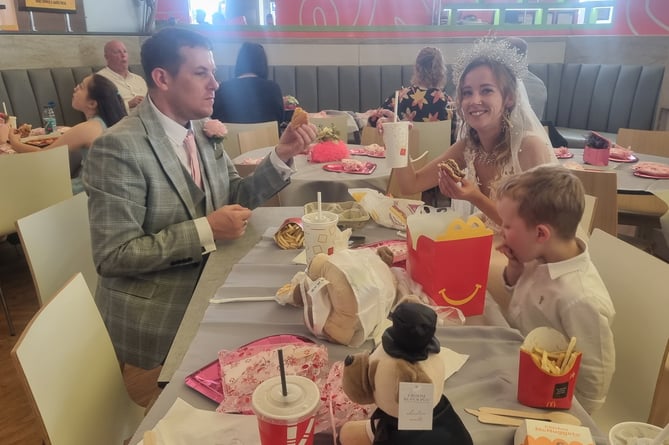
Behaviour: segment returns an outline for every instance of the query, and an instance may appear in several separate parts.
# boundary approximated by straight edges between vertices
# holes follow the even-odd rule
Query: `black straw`
[[[282,349],[278,349],[279,365],[282,389],[282,394],[284,397],[287,396],[287,390],[286,377],[283,358],[283,353]]]

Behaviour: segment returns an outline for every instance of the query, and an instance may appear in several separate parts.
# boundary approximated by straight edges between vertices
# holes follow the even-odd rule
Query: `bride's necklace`
[[[480,148],[476,152],[475,156],[478,162],[489,165],[494,165],[497,160],[497,154],[494,150],[489,152]]]

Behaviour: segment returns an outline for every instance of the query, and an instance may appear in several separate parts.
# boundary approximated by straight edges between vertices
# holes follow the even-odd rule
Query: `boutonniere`
[[[204,125],[203,130],[206,136],[213,142],[214,146],[215,155],[216,159],[222,158],[223,154],[223,150],[219,145],[225,138],[228,132],[227,128],[223,123],[216,119],[206,121]]]

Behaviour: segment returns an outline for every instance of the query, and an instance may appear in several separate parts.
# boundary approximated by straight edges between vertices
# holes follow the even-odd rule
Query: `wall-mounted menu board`
[[[19,10],[24,11],[54,12],[65,13],[76,13],[77,11],[75,0],[19,0]]]

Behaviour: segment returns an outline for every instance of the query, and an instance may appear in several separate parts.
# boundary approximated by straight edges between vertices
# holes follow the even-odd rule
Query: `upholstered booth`
[[[579,64],[548,63],[544,64],[530,64],[529,69],[544,81],[549,93],[543,120],[552,121],[568,141],[570,147],[582,147],[588,130],[607,133],[613,140],[619,128],[652,129],[664,73],[664,66]],[[363,111],[378,107],[399,85],[409,85],[413,67],[409,65],[309,66],[277,66],[270,67],[270,77],[281,86],[283,93],[297,97],[303,107],[309,111],[330,110]],[[41,125],[41,106],[52,100],[57,102],[56,114],[59,123],[71,126],[83,120],[83,115],[70,107],[72,89],[83,78],[100,67],[76,67],[72,68],[13,69],[0,71],[0,97],[9,99],[7,106],[10,113],[18,116],[19,123],[28,122],[35,126]],[[233,66],[219,66],[216,75],[221,81],[232,77]],[[143,76],[141,66],[132,66],[130,70]],[[446,88],[452,95],[455,87],[451,78]]]

